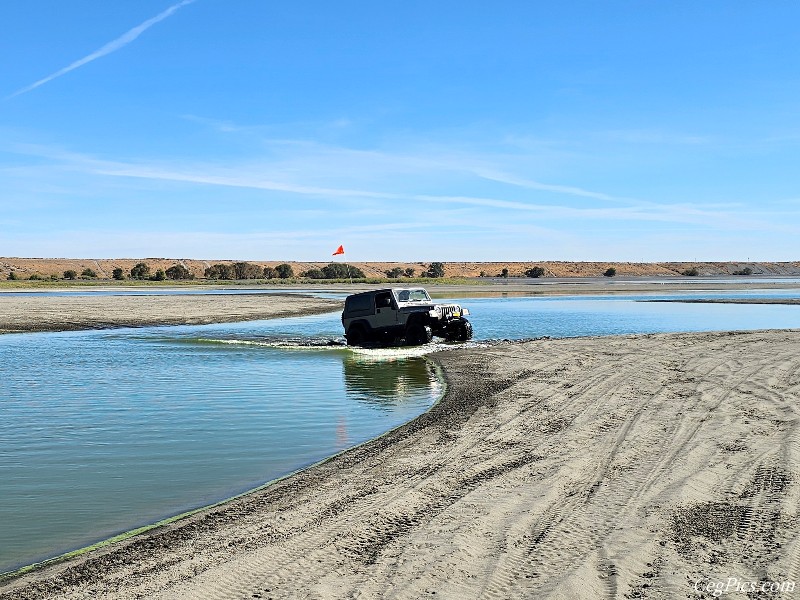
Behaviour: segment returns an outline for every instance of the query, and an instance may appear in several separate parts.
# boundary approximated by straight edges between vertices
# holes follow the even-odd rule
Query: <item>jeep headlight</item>
[[[440,313],[438,309],[431,309],[428,314],[432,318],[439,318],[441,317]]]

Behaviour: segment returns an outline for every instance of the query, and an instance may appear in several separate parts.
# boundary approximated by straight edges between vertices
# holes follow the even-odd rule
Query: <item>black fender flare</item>
[[[429,316],[425,313],[420,312],[416,312],[411,314],[406,322],[406,329],[418,323],[424,326],[429,324]]]
[[[345,333],[347,334],[352,328],[357,326],[363,328],[365,334],[369,336],[372,332],[372,328],[368,321],[363,319],[359,319],[350,323]]]

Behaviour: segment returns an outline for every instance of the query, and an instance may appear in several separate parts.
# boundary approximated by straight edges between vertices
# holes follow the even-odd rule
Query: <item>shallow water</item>
[[[439,397],[441,388],[430,364],[421,357],[383,357],[379,362],[341,347],[323,350],[276,347],[239,343],[276,327],[277,321],[226,327],[196,327],[0,336],[0,407],[0,572],[27,564],[196,507],[224,499],[371,438],[422,413]],[[315,322],[330,321],[328,316],[285,320],[281,327],[315,330]]]
[[[12,569],[241,492],[373,437],[422,413],[438,398],[442,389],[423,353],[437,349],[354,349],[344,348],[339,313],[299,318],[215,325],[0,336],[0,407],[0,571]],[[735,329],[800,328],[800,306],[648,303],[636,300],[683,296],[675,294],[659,296],[501,297],[457,300],[470,309],[477,340]],[[764,297],[798,297],[798,291],[764,291]],[[754,297],[754,292],[738,292],[732,296]],[[721,297],[719,292],[690,297]]]
[[[478,339],[516,339],[541,336],[564,337],[642,333],[741,330],[780,328],[800,328],[800,306],[771,304],[756,305],[736,304],[701,304],[648,302],[655,299],[688,298],[800,298],[799,290],[777,291],[754,293],[720,293],[622,296],[522,297],[463,299],[455,300],[471,310],[470,318]]]

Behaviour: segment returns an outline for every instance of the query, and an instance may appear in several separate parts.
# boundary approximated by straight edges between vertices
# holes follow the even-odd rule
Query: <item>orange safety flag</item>
[[[342,244],[337,249],[332,255],[334,256],[338,255],[346,253],[345,252]]]

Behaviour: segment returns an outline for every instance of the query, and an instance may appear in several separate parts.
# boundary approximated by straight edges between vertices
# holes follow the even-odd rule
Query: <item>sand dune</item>
[[[637,598],[699,597],[695,589],[734,577],[742,581],[796,581],[800,575],[800,541],[797,509],[800,496],[800,407],[800,332],[711,333],[533,341],[437,353],[450,385],[445,399],[425,415],[384,437],[250,495],[118,545],[7,583],[0,590],[3,598],[421,598]]]

